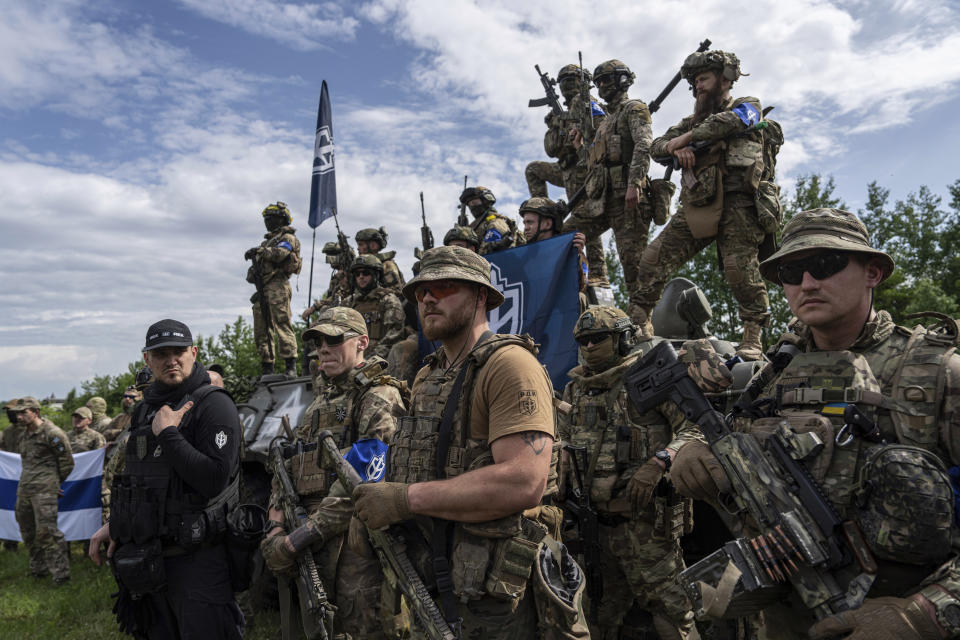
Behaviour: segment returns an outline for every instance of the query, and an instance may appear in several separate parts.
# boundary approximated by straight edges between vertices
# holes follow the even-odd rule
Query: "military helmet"
[[[324,244],[322,249],[322,253],[329,256],[333,255],[334,256],[341,254],[341,248],[338,242],[334,241],[329,241]]]
[[[487,188],[482,186],[475,186],[464,189],[460,196],[459,200],[461,204],[466,204],[475,198],[479,198],[484,201],[485,205],[491,206],[496,203],[496,198],[492,192]]]
[[[681,75],[693,86],[696,76],[705,71],[714,71],[721,73],[723,77],[734,83],[743,74],[740,69],[740,62],[735,54],[716,50],[701,52],[694,52],[686,58],[681,68]]]
[[[592,76],[590,72],[575,64],[568,64],[561,68],[557,76],[558,82],[561,82],[564,78],[573,76],[578,79],[580,79],[582,73],[584,79],[588,82],[592,80]]]
[[[616,59],[612,59],[602,63],[596,67],[593,73],[593,77],[595,83],[603,77],[612,77],[617,87],[621,91],[625,90],[634,83],[635,75],[622,61]]]
[[[142,366],[137,372],[135,378],[135,383],[134,385],[138,391],[141,391],[154,381],[152,372],[148,366]]]
[[[635,328],[630,318],[620,309],[612,306],[590,305],[578,319],[574,329],[574,335],[575,339],[591,335],[606,333],[618,333]]]
[[[378,242],[382,248],[386,247],[388,235],[384,227],[380,227],[379,229],[371,228],[360,229],[357,233],[354,239],[358,242],[363,241],[370,241],[372,240]]]
[[[562,229],[563,220],[565,213],[558,204],[546,197],[534,197],[525,201],[520,205],[519,212],[521,216],[526,213],[534,213],[542,217],[546,217],[554,221],[553,229],[554,233],[560,233]]]
[[[379,258],[371,254],[365,254],[357,257],[350,267],[351,274],[352,273],[362,269],[369,269],[378,272],[378,275],[382,273],[383,267]]]
[[[457,240],[462,241],[467,243],[476,249],[479,249],[480,243],[479,239],[475,231],[470,226],[465,226],[455,225],[452,229],[447,232],[443,241],[444,246],[450,246],[451,242]]]
[[[262,211],[262,215],[265,219],[269,216],[280,216],[284,218],[284,224],[288,225],[292,223],[292,216],[286,204],[280,201],[269,205]]]

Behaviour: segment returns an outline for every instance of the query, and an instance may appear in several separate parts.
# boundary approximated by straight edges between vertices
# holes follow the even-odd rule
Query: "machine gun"
[[[387,583],[396,584],[422,628],[426,637],[432,640],[457,640],[459,636],[445,619],[413,565],[408,556],[404,539],[389,530],[368,530],[370,541],[380,561]],[[330,431],[324,430],[318,435],[322,453],[334,469],[337,477],[346,490],[349,496],[363,481],[352,465],[343,458]]]
[[[535,69],[538,75],[544,90],[546,96],[535,99],[529,99],[528,104],[529,109],[548,105],[554,115],[562,115],[564,110],[561,105],[554,87],[557,83],[557,80],[551,78],[546,74],[541,71],[538,64],[535,64]]]
[[[459,213],[457,225],[461,226],[469,226],[469,222],[465,213],[467,205],[466,202],[461,202],[459,208]],[[464,177],[464,185],[463,190],[466,191],[467,187],[468,176],[466,174]]]
[[[424,196],[422,190],[419,195],[420,197],[422,224],[421,229],[421,238],[423,250],[426,251],[434,247],[434,238],[431,230],[426,220],[425,213]]]
[[[603,594],[603,575],[601,567],[598,514],[592,505],[588,488],[584,484],[584,474],[588,471],[587,452],[586,447],[569,445],[562,447],[570,456],[573,466],[577,486],[571,490],[571,496],[563,500],[562,509],[576,520],[585,569],[587,594],[590,600],[591,618],[596,619],[599,612],[599,607]]]
[[[797,434],[784,423],[762,445],[753,434],[733,432],[688,374],[686,364],[679,361],[671,344],[665,340],[647,353],[625,373],[625,384],[631,400],[641,414],[668,400],[676,403],[687,419],[697,423],[731,484],[731,495],[724,502],[730,513],[748,513],[760,532],[756,537],[736,539],[681,573],[680,582],[690,598],[714,616],[738,616],[758,609],[783,596],[783,588],[788,582],[804,604],[818,619],[860,607],[876,576],[877,565],[856,524],[842,520],[802,461],[824,445],[814,433]],[[707,604],[713,594],[703,592],[701,585],[718,586],[724,576],[735,583],[728,601]],[[860,574],[847,582],[839,576],[850,575],[854,562],[859,565]]]
[[[321,581],[312,553],[308,550],[296,557],[297,574],[294,580],[298,596],[303,630],[308,640],[325,640],[329,639],[328,628],[332,628],[335,607],[330,603]],[[289,418],[285,415],[281,420],[288,439],[286,446],[281,439],[277,439],[271,444],[269,462],[271,469],[281,486],[283,497],[284,524],[289,532],[307,522],[307,513],[303,506],[284,465],[285,459],[313,447],[296,441],[290,428]]]

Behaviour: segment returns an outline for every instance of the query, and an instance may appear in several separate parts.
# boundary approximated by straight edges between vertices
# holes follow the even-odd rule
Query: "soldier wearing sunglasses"
[[[401,300],[393,290],[382,286],[383,266],[379,258],[371,254],[365,254],[357,257],[350,269],[354,292],[344,301],[343,306],[349,307],[359,312],[367,324],[369,343],[364,353],[367,357],[376,356],[386,359],[392,346],[405,336],[404,329],[405,318]]]
[[[929,328],[897,326],[888,312],[873,309],[873,292],[896,268],[889,255],[871,246],[866,227],[853,213],[824,208],[801,212],[784,226],[781,248],[758,267],[764,278],[782,287],[796,319],[777,347],[771,363],[755,376],[733,414],[736,430],[749,432],[761,439],[773,428],[785,427],[799,438],[815,433],[823,444],[802,459],[842,519],[858,527],[876,564],[872,586],[861,606],[818,620],[794,597],[763,610],[770,637],[824,640],[835,637],[859,640],[927,640],[960,637],[960,562],[950,543],[957,533],[953,487],[946,468],[960,466],[960,358],[954,352],[958,332],[952,319]],[[730,483],[707,446],[695,442],[678,451],[670,475],[678,490],[689,497],[713,501],[732,491]],[[857,574],[859,563],[852,562],[850,579]]]

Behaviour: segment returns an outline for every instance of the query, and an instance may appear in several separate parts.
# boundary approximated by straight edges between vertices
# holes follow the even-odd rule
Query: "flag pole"
[[[312,243],[310,268],[308,290],[308,295],[307,308],[313,303],[312,296],[312,284],[314,268],[315,243],[316,241],[316,226],[313,229]]]

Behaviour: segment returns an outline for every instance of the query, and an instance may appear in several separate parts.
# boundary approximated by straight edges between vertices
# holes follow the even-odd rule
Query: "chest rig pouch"
[[[380,311],[380,298],[374,294],[364,300],[358,302],[353,308],[362,315],[367,326],[369,337],[371,341],[379,340],[384,334],[382,315]]]

